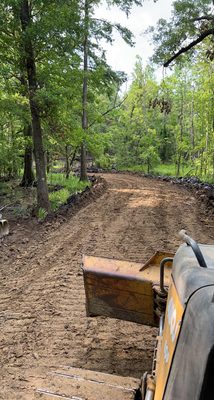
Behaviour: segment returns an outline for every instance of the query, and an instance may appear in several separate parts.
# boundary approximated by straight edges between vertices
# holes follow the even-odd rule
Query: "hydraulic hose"
[[[204,258],[202,253],[196,241],[191,238],[191,237],[187,235],[185,230],[181,230],[179,233],[180,238],[185,242],[186,242],[187,245],[191,247],[196,257],[200,267],[205,268],[207,268],[207,265]]]

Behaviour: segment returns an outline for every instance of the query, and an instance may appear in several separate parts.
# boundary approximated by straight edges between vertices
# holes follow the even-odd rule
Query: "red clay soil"
[[[64,222],[56,220],[43,225],[20,224],[12,227],[12,234],[1,242],[0,251],[1,256],[0,271],[0,342],[1,382],[0,399],[33,399],[37,382],[47,371],[62,365],[88,369],[127,376],[140,377],[145,370],[150,370],[156,333],[156,329],[118,320],[113,320],[102,317],[94,319],[85,317],[85,302],[81,263],[82,253],[145,262],[158,248],[175,252],[180,243],[177,233],[184,227],[198,242],[214,244],[214,228],[213,221],[209,221],[192,194],[183,188],[169,183],[141,177],[124,174],[104,174],[104,178],[108,184],[107,189],[101,197],[95,199],[72,215],[68,215]]]

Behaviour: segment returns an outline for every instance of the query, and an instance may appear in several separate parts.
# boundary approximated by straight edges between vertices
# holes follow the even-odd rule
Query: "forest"
[[[89,185],[87,171],[89,164],[95,169],[140,171],[147,173],[180,176],[196,176],[205,181],[214,182],[214,77],[213,70],[214,48],[214,30],[213,1],[207,0],[186,1],[182,0],[174,1],[170,22],[160,19],[157,25],[150,28],[142,38],[142,48],[144,40],[152,39],[155,50],[150,62],[146,67],[140,54],[136,59],[132,82],[125,92],[120,90],[126,79],[124,71],[114,71],[107,63],[103,46],[103,40],[114,45],[112,37],[114,31],[118,31],[127,44],[134,45],[132,33],[118,22],[114,23],[95,17],[95,11],[101,2],[97,0],[45,0],[2,0],[0,6],[0,52],[1,58],[0,81],[0,186],[5,189],[6,182],[14,182],[21,187],[36,187],[37,209],[40,214],[47,213],[67,198],[71,191],[77,191]],[[117,6],[128,15],[133,5],[141,5],[141,0],[108,0],[108,7]],[[50,192],[50,185],[61,183],[63,187],[58,194]],[[163,66],[162,80],[156,79],[155,70],[159,64]]]

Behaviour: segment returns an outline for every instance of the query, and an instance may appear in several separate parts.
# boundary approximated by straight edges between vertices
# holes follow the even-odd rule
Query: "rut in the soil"
[[[93,319],[86,319],[83,283],[81,268],[82,253],[144,262],[158,249],[165,249],[169,251],[175,251],[179,244],[178,231],[184,227],[198,242],[213,243],[213,226],[200,211],[195,198],[186,190],[169,183],[123,174],[105,174],[104,178],[108,181],[108,188],[103,196],[92,202],[62,224],[55,223],[55,229],[39,226],[27,241],[27,231],[23,230],[23,241],[16,243],[16,233],[4,240],[1,250],[5,251],[4,262],[0,268],[0,319],[1,327],[0,340],[2,391],[0,399],[32,399],[32,389],[36,386],[36,377],[42,375],[49,368],[64,365],[95,370],[127,376],[139,377],[146,370],[150,369],[156,330],[132,323],[101,318]]]

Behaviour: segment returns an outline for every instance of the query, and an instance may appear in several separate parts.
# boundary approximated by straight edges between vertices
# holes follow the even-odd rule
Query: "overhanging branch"
[[[127,99],[128,95],[120,102],[121,103],[116,104],[112,107],[100,115],[102,117],[106,115],[115,109],[120,107],[125,101]],[[89,128],[96,123],[97,120],[96,119],[88,126]]]
[[[214,21],[214,16],[212,15],[205,15],[200,17],[194,18],[191,20],[194,22],[206,20],[209,21]]]
[[[169,59],[164,63],[164,67],[168,67],[172,61],[174,61],[177,57],[191,49],[191,48],[195,46],[202,41],[208,36],[214,34],[214,28],[211,28],[211,29],[204,31],[197,39],[193,41],[188,45],[184,47],[183,47]]]

